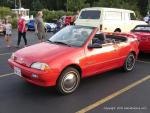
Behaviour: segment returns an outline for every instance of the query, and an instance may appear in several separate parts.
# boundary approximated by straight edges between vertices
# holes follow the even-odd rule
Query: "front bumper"
[[[46,71],[42,71],[30,68],[17,63],[10,59],[8,59],[8,62],[12,69],[13,67],[13,70],[15,66],[16,67],[20,69],[21,71],[21,78],[25,79],[26,81],[36,85],[46,87],[51,86],[55,86],[56,84],[56,82],[59,76],[59,73],[53,70]],[[37,77],[36,78],[32,76],[33,74],[39,76]]]

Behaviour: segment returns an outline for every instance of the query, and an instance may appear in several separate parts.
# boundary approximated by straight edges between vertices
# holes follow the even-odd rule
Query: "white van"
[[[130,30],[134,28],[137,25],[146,24],[146,22],[142,21],[136,20],[136,17],[134,11],[122,9],[112,8],[96,7],[92,7],[90,8],[86,8],[81,10],[79,15],[76,21],[75,20],[75,25],[79,25],[88,26],[98,27],[101,31],[106,32],[130,32]]]

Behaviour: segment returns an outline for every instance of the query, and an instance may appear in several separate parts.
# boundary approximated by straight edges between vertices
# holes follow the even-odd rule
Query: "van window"
[[[120,12],[111,11],[107,11],[106,13],[105,11],[105,19],[108,20],[122,20],[122,13]]]
[[[80,15],[79,19],[100,19],[100,14],[101,12],[97,10],[89,10],[85,11],[82,11]]]
[[[136,20],[136,17],[134,13],[130,13],[130,20]]]

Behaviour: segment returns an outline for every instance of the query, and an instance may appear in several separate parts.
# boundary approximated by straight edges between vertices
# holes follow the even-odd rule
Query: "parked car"
[[[27,29],[29,30],[33,30],[34,32],[35,28],[35,25],[34,27],[35,21],[36,20],[29,20],[27,24]]]
[[[50,23],[46,22],[44,23],[47,31],[50,32],[54,31],[56,28],[56,24],[54,23]],[[35,20],[29,20],[29,23],[28,21],[27,26],[28,30],[35,30]]]
[[[141,52],[146,53],[150,53],[150,25],[138,25],[130,32],[137,36],[138,40],[140,41],[139,48]]]
[[[134,69],[135,61],[139,52],[138,47],[138,42],[136,38],[129,38],[125,36],[111,35],[107,34],[106,36],[104,33],[98,31],[98,28],[91,27],[77,26],[67,26],[52,36],[48,41],[37,44],[21,49],[16,52],[12,54],[11,58],[8,61],[10,65],[14,70],[14,73],[20,76],[25,80],[33,84],[46,87],[49,86],[57,86],[59,92],[63,94],[69,94],[75,91],[79,85],[81,78],[89,77],[94,75],[100,73],[121,67],[124,71],[131,71]]]
[[[52,32],[55,31],[55,30],[57,26],[55,23],[49,23],[45,22],[45,26],[46,26],[48,32]]]
[[[147,24],[146,22],[137,20],[136,16],[134,11],[130,10],[121,9],[115,8],[97,7],[93,7],[89,8],[85,8],[81,10],[79,15],[76,21],[75,20],[75,25],[79,25],[90,26],[97,27],[101,30],[99,31],[108,32],[130,32],[136,25]]]

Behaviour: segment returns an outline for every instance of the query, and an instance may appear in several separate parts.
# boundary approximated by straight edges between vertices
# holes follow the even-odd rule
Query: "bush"
[[[62,10],[56,11],[50,11],[47,9],[45,9],[41,10],[43,11],[43,15],[45,15],[43,17],[44,21],[50,22],[51,20],[51,22],[58,19],[63,16],[66,15],[72,15],[75,13],[71,12],[66,12]],[[35,18],[37,11],[30,11],[30,15],[33,15]]]
[[[12,18],[12,22],[11,23],[13,28],[17,28],[17,18]]]
[[[15,28],[17,28],[17,21],[16,14],[12,12],[10,8],[6,7],[0,7],[0,18],[3,19],[7,19],[12,23],[12,27]]]
[[[0,7],[0,18],[6,18],[4,17],[11,14],[11,9],[7,7]]]
[[[46,9],[41,10],[43,11],[44,17],[43,15],[44,21],[52,21],[58,19],[63,16],[66,15],[73,15],[73,12],[66,12],[61,10],[59,11],[50,11]]]

